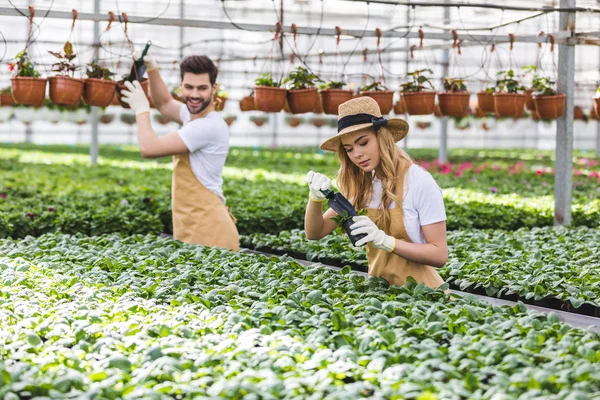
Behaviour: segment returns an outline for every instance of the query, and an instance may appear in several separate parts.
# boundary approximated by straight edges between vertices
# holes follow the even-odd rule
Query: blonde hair
[[[399,177],[403,176],[414,161],[406,152],[397,146],[391,133],[387,127],[382,127],[375,133],[379,148],[380,162],[374,171],[382,183],[382,196],[379,209],[383,211],[380,217],[374,222],[385,230],[389,229],[391,218],[389,207],[393,200],[398,207],[402,207],[402,199],[398,199],[396,195],[396,188]],[[337,178],[337,184],[342,194],[352,200],[354,207],[358,210],[367,208],[371,200],[373,192],[373,177],[371,173],[366,173],[351,161],[340,140],[339,147],[337,153],[341,163]],[[366,128],[367,131],[374,132],[374,128]]]

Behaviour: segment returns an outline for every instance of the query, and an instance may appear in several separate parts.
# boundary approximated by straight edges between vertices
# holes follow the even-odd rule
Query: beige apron
[[[173,235],[175,239],[187,243],[219,247],[239,251],[239,234],[235,224],[236,220],[218,196],[206,188],[195,176],[190,166],[189,153],[173,156],[172,201]]]
[[[368,264],[368,272],[369,276],[383,277],[391,284],[401,286],[405,284],[407,276],[412,276],[419,283],[423,282],[427,286],[434,288],[441,286],[444,282],[434,267],[407,260],[397,255],[392,252],[390,253],[382,249],[377,249],[369,242],[367,246]],[[405,229],[403,215],[403,209],[401,204],[404,193],[404,174],[400,174],[397,185],[396,194],[400,202],[395,208],[390,209],[391,217],[390,229],[384,233],[392,236],[397,239],[412,243]],[[383,211],[379,209],[369,209],[367,214],[372,221],[376,221],[379,216]],[[380,225],[379,229],[384,229]]]

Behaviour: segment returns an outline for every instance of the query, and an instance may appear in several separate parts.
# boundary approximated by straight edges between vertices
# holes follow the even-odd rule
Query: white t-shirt
[[[191,168],[197,179],[209,190],[214,193],[225,203],[225,199],[222,190],[222,174],[229,148],[229,130],[227,125],[219,113],[215,112],[209,112],[206,117],[190,121],[191,116],[185,104],[182,104],[180,111],[180,118],[183,124],[178,133],[190,152],[189,156]]]
[[[404,181],[404,195],[403,206],[404,224],[408,235],[413,243],[419,244],[423,244],[427,243],[423,233],[422,226],[444,221],[446,220],[446,216],[442,191],[430,173],[417,165],[414,164],[410,166]],[[382,186],[379,179],[375,177],[373,183],[373,196],[368,208],[378,209],[381,203]],[[388,208],[395,208],[396,204],[393,201]]]

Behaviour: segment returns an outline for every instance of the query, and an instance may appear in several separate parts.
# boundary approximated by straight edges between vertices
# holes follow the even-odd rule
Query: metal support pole
[[[410,45],[410,41],[407,37],[406,42],[406,47],[405,70],[405,74],[408,74],[410,66],[410,57],[409,53]],[[406,25],[409,26],[410,24],[410,16],[411,8],[407,6],[406,13]],[[403,148],[406,152],[408,149],[408,135],[404,138],[403,143]],[[407,121],[407,123],[409,118],[408,115],[407,111],[405,108],[405,112],[404,117]]]
[[[597,113],[596,128],[596,139],[595,154],[596,158],[600,158],[600,117],[598,112],[600,112],[600,107],[597,111]],[[600,69],[600,60],[599,62],[599,71]],[[599,51],[599,56],[600,54],[600,49]]]
[[[441,132],[439,150],[438,159],[443,163],[448,163],[448,117],[444,115],[441,119]],[[447,48],[443,50],[443,62],[442,60],[443,68],[443,74],[442,78],[448,77],[449,71],[449,49]],[[444,24],[449,26],[450,20],[450,8],[445,6],[444,11]]]
[[[184,26],[181,26],[179,30],[179,44],[180,42],[179,51],[179,56],[180,62],[183,58],[184,38]],[[181,0],[180,3],[180,18],[183,19],[184,17],[184,8],[185,0]]]
[[[566,94],[565,114],[557,120],[556,149],[555,183],[555,206],[554,221],[555,225],[563,225],[567,226],[571,224],[572,177],[573,133],[574,96],[575,54],[575,46],[567,44],[560,44],[558,55],[558,91]],[[560,29],[574,31],[576,23],[576,13],[561,13],[559,23]],[[577,0],[560,0],[560,7],[575,7]]]
[[[91,110],[91,121],[92,125],[90,149],[90,161],[93,166],[97,165],[97,161],[99,150],[98,146],[99,126],[99,116],[98,107],[92,105]],[[98,60],[99,47],[98,44],[100,32],[99,27],[99,21],[95,21],[93,28],[93,37],[97,44],[94,44],[94,60]],[[100,0],[94,0],[94,11],[97,15],[100,11]]]

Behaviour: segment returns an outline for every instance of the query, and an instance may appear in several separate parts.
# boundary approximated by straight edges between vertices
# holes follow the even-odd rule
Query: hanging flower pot
[[[128,90],[124,83],[122,83],[117,86],[117,96],[119,103],[123,108],[127,109],[131,108],[130,107],[128,103],[122,101],[122,98],[121,91],[126,90]],[[155,107],[149,95],[149,80],[147,79],[143,79],[140,83],[143,90],[149,102],[151,108],[155,108]]]
[[[287,100],[287,96],[286,94],[286,99],[283,110],[286,113],[290,113],[291,115],[291,110],[289,106],[289,101]]]
[[[587,122],[588,120],[588,118],[585,113],[582,107],[580,106],[574,106],[573,117],[574,120],[581,120]]]
[[[113,95],[110,105],[116,106],[120,106],[119,96],[117,95],[118,89],[118,85],[117,87],[114,94]]]
[[[126,124],[131,125],[133,125],[136,121],[136,115],[128,112],[126,113],[122,113],[120,116],[121,123],[122,122]]]
[[[100,116],[99,121],[104,124],[108,124],[112,122],[114,119],[115,115],[112,113],[105,113]]]
[[[544,120],[554,120],[561,117],[563,115],[565,106],[565,94],[555,94],[557,95],[541,96],[535,95],[533,97],[535,105],[535,110],[539,117]]]
[[[266,112],[279,112],[284,108],[287,97],[287,89],[280,87],[281,83],[273,80],[270,73],[263,73],[260,77],[255,80],[255,85],[254,89],[255,97],[255,109]]]
[[[0,91],[0,106],[5,107],[14,106],[15,104],[11,91],[11,87],[8,87]]]
[[[264,125],[267,121],[267,117],[263,116],[254,116],[249,119],[257,126],[260,127]]]
[[[495,110],[493,93],[483,92],[481,92],[477,93],[478,106],[481,111],[486,114],[495,113]]]
[[[224,117],[224,120],[228,126],[231,126],[233,122],[235,122],[237,119],[238,118],[234,115],[229,115]]]
[[[360,96],[367,96],[373,98],[378,104],[382,115],[388,115],[392,110],[394,105],[393,100],[394,91],[387,90],[380,82],[373,82],[372,84],[359,88],[359,92]]]
[[[597,115],[600,116],[600,98],[595,98],[594,101],[594,109]]]
[[[536,110],[532,110],[531,113],[531,119],[534,121],[539,121],[541,120],[540,116]]]
[[[105,107],[109,106],[115,94],[117,83],[110,78],[114,75],[109,69],[94,63],[89,63],[86,73],[88,78],[84,82],[83,98],[85,103],[92,106]]]
[[[39,104],[44,102],[46,90],[47,78],[20,77],[18,76],[11,79],[12,87],[12,96],[16,104],[19,105],[38,106]]]
[[[53,103],[59,105],[73,106],[77,105],[83,95],[84,81],[81,79],[73,78],[66,76],[54,76],[49,78],[50,88],[50,98]]]
[[[324,112],[324,111],[321,99],[319,95],[317,95],[317,98],[314,110],[313,109],[313,113],[318,114],[323,114]]]
[[[443,116],[458,117],[463,117],[467,116],[469,111],[470,93],[468,92],[447,92],[445,93],[439,93],[438,98],[440,111]]]
[[[594,120],[600,120],[600,118],[597,112],[596,111],[595,107],[592,107],[590,110],[590,118]]]
[[[434,105],[434,116],[438,117],[442,117],[442,114],[440,108],[439,103]]]
[[[256,109],[254,96],[245,96],[240,102],[240,110],[243,111],[252,111]]]
[[[534,89],[533,88],[525,90],[526,101],[525,104],[526,109],[530,111],[535,111],[536,109],[535,103],[533,95]]]
[[[227,97],[218,95],[216,96],[215,105],[215,110],[218,111],[223,111],[227,101]]]
[[[426,91],[428,92],[406,92],[402,93],[406,104],[407,111],[409,115],[428,115],[433,113],[435,109],[435,100],[436,92]]]
[[[154,120],[159,123],[159,124],[164,125],[168,124],[170,121],[167,117],[159,113],[154,115]]]
[[[313,112],[317,106],[319,100],[317,88],[308,88],[306,89],[288,90],[287,97],[288,102],[290,110],[292,114],[300,114],[309,112]]]
[[[301,118],[293,116],[291,116],[286,118],[286,122],[289,126],[294,127],[295,127],[299,126],[302,122]]]
[[[422,129],[427,129],[431,127],[431,122],[420,121],[416,123],[417,128]]]
[[[516,93],[498,92],[494,94],[494,103],[496,116],[499,118],[503,118],[508,117],[517,118],[523,113],[524,109],[524,105],[526,100],[526,96],[521,93]]]
[[[473,113],[474,118],[483,118],[487,116],[487,113],[483,112],[479,106],[476,106],[472,109],[474,110]]]
[[[398,101],[394,106],[394,112],[396,115],[400,115],[408,113],[407,112],[406,105],[404,97],[401,94],[400,97]]]
[[[316,117],[311,120],[312,125],[318,128],[320,128],[325,125],[326,122],[324,118],[322,118]]]

